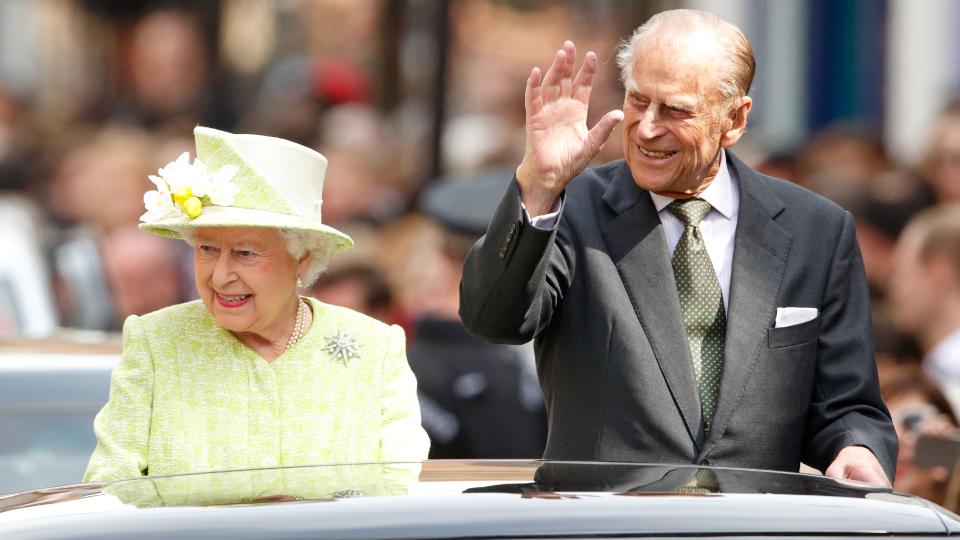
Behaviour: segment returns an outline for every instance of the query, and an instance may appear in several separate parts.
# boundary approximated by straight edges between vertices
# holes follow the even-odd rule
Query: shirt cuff
[[[526,218],[534,228],[542,230],[551,230],[557,225],[560,212],[562,208],[563,197],[562,195],[556,199],[549,213],[534,217],[531,217],[522,201],[520,203]]]

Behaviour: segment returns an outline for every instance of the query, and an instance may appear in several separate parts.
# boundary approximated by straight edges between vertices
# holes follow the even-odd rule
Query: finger
[[[613,110],[604,115],[588,133],[587,138],[589,150],[593,157],[598,153],[605,143],[616,126],[623,120],[624,114],[621,110]]]
[[[567,58],[560,84],[560,95],[566,97],[571,96],[573,84],[573,76],[576,60],[576,49],[574,43],[568,39],[564,44],[563,49],[565,51]]]
[[[860,481],[883,487],[890,487],[889,481],[882,469],[879,465],[874,466],[864,465],[859,467],[855,466],[850,468],[848,476],[849,479]]]
[[[551,65],[545,74],[541,86],[541,95],[546,100],[556,98],[559,94],[559,89],[560,81],[563,76],[567,60],[567,55],[565,49],[559,49],[556,54]]]
[[[542,100],[540,94],[541,73],[539,67],[534,67],[532,70],[525,87],[525,106],[528,119],[542,108]]]
[[[573,84],[572,97],[584,103],[588,103],[592,88],[593,78],[596,72],[598,60],[596,55],[593,51],[588,51],[585,56],[584,61]]]

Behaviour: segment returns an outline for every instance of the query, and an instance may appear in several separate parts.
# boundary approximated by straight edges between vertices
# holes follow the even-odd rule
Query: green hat
[[[181,238],[180,230],[202,227],[263,227],[291,229],[324,235],[336,243],[336,253],[352,247],[353,243],[349,236],[321,222],[322,191],[327,162],[323,155],[307,147],[279,138],[255,135],[229,133],[204,127],[196,127],[194,131],[197,156],[192,164],[186,152],[149,177],[157,188],[143,195],[147,211],[140,219],[140,229],[164,237]]]

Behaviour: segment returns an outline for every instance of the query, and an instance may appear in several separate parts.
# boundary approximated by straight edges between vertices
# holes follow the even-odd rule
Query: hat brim
[[[297,216],[253,209],[213,206],[204,206],[200,215],[192,219],[185,216],[178,216],[152,222],[138,224],[141,230],[158,236],[177,239],[183,239],[177,229],[192,229],[208,227],[256,227],[299,230],[324,235],[336,242],[335,252],[341,252],[353,246],[353,241],[348,235],[334,228],[316,221]]]

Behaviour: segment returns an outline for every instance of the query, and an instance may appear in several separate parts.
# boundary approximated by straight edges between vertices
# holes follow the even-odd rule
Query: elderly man
[[[461,288],[461,318],[472,333],[492,341],[521,342],[535,338],[539,373],[550,416],[545,458],[621,461],[675,462],[797,470],[801,461],[834,475],[889,486],[897,449],[896,437],[877,387],[866,282],[850,213],[792,184],[757,174],[727,150],[743,136],[752,103],[748,93],[755,67],[751,46],[739,28],[708,13],[682,10],[659,13],[635,31],[617,55],[626,92],[622,111],[610,111],[588,132],[585,122],[597,57],[590,51],[575,75],[575,44],[566,42],[544,75],[535,67],[526,84],[526,153],[485,237],[476,244],[465,264]],[[624,160],[585,170],[619,121],[624,121]]]

